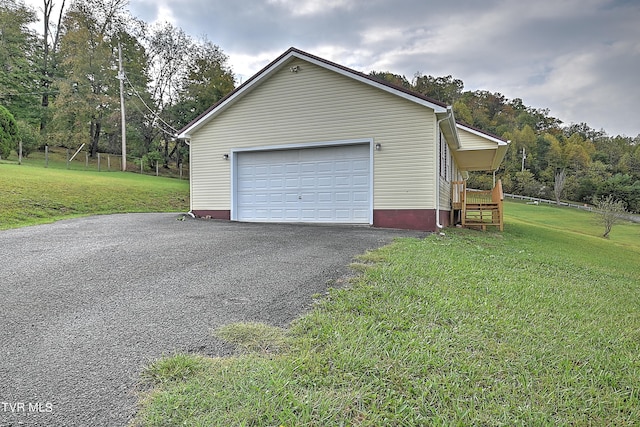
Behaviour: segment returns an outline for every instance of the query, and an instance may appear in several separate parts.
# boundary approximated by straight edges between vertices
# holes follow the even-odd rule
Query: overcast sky
[[[239,80],[245,80],[292,46],[362,72],[385,71],[405,75],[410,81],[416,72],[436,76],[450,75],[464,81],[465,90],[485,90],[501,93],[510,99],[522,98],[525,104],[537,108],[550,108],[550,114],[567,124],[584,122],[596,129],[604,128],[609,135],[623,134],[634,137],[640,133],[640,0],[453,0],[443,1],[421,0],[130,0],[131,14],[147,22],[168,21],[196,38],[203,36],[222,48]]]

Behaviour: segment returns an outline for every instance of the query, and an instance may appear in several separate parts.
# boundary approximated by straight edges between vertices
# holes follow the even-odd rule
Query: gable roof
[[[385,91],[429,108],[440,114],[447,114],[447,105],[441,102],[390,83],[375,79],[365,74],[292,47],[285,52],[237,88],[208,109],[181,130],[179,131],[178,138],[188,139],[190,135],[252,90],[274,73],[280,70],[293,58],[297,58]]]
[[[452,153],[458,162],[460,170],[472,171],[477,170],[496,170],[504,158],[509,142],[499,137],[462,123],[456,121],[451,106],[400,86],[383,81],[341,65],[291,47],[285,52],[261,70],[204,112],[181,130],[177,137],[181,139],[189,139],[192,134],[253,90],[272,75],[285,67],[294,59],[299,59],[305,61],[418,104],[434,111],[446,140],[452,144]],[[490,144],[485,147],[467,147],[461,146],[458,129],[474,134]]]

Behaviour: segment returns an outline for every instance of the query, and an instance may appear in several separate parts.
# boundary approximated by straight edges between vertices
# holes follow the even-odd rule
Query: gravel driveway
[[[345,226],[325,226],[239,223],[188,219],[180,222],[178,214],[124,214],[76,219],[45,225],[0,232],[0,425],[87,426],[125,426],[134,414],[136,401],[135,388],[142,368],[156,358],[178,352],[197,352],[210,355],[226,355],[231,350],[211,336],[210,330],[223,324],[241,321],[256,321],[285,326],[309,307],[313,294],[325,291],[331,282],[348,274],[347,266],[355,255],[383,245],[400,236],[420,236],[424,233]]]

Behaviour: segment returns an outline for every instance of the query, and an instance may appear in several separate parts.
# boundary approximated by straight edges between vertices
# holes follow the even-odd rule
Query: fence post
[[[85,152],[85,169],[88,169],[89,163],[89,153],[87,152]]]
[[[179,170],[180,180],[182,180],[183,176],[183,172],[182,163],[180,163],[179,166]]]
[[[102,171],[101,170],[101,156],[99,152],[97,153],[98,167],[98,172]]]
[[[48,150],[48,145],[45,145],[45,168],[48,168],[48,156],[49,158],[48,153],[49,155]]]
[[[140,173],[143,174],[143,164],[144,160],[142,157],[140,160]]]
[[[22,164],[23,152],[23,147],[21,139],[19,142],[19,155],[18,162],[20,166]]]
[[[66,153],[66,161],[67,169],[71,168],[70,167],[70,150],[71,149],[67,148]]]
[[[110,156],[108,153],[108,159],[107,157],[108,163],[108,171],[110,171]]]
[[[157,177],[159,172],[158,167],[158,161],[156,160],[155,167],[156,171],[156,175]]]

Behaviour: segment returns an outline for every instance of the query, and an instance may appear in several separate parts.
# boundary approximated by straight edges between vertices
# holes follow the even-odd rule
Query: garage
[[[291,149],[267,149],[255,151],[238,151],[233,155],[235,164],[233,198],[235,208],[232,212],[232,219],[254,222],[298,222],[368,224],[372,224],[371,165],[370,142],[365,143]]]

